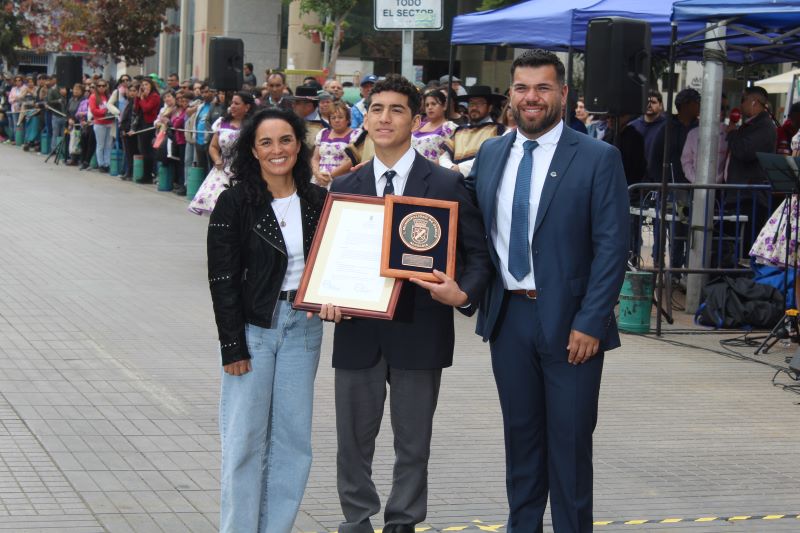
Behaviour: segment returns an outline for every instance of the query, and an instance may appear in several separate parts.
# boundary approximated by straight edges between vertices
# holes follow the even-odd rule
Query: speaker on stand
[[[651,32],[650,25],[644,21],[619,17],[604,17],[591,20],[587,28],[585,62],[585,79],[584,102],[588,113],[617,115],[629,114],[640,115],[645,111],[647,102],[651,52]]]
[[[65,56],[56,56],[55,69],[55,73],[57,82],[57,86],[67,88],[70,92],[75,84],[82,82],[83,76],[83,58],[80,56]]]
[[[211,87],[221,91],[240,91],[243,84],[243,69],[244,45],[241,39],[222,37],[211,37],[209,44],[209,77]]]

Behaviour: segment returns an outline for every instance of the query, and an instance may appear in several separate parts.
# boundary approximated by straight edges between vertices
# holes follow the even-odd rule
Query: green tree
[[[480,11],[487,10],[496,9],[509,6],[519,2],[519,0],[483,0],[479,8]]]
[[[323,41],[330,45],[330,58],[328,66],[330,78],[335,76],[337,61],[344,31],[347,26],[346,19],[351,10],[356,6],[358,0],[298,0],[300,12],[302,14],[316,13],[322,23],[316,24],[304,25],[303,29],[306,34],[318,33]],[[290,4],[292,0],[283,0]]]
[[[12,2],[8,1],[4,1],[0,13],[0,59],[7,65],[15,65],[17,60],[16,53],[16,49],[21,46],[23,37],[22,22],[20,15],[16,11]]]
[[[140,64],[148,57],[154,54],[157,39],[160,33],[178,31],[178,27],[167,25],[166,9],[179,7],[179,0],[148,0],[144,4],[139,0],[21,0],[13,2],[13,12],[21,22],[22,35],[33,33],[43,38],[42,49],[52,52],[68,52],[74,43],[85,40],[90,50],[93,62],[100,63],[107,57],[133,65]],[[21,37],[14,46],[18,48],[21,44]]]
[[[114,61],[124,61],[129,64],[141,64],[148,57],[154,54],[157,39],[161,33],[175,33],[179,27],[168,25],[166,13],[167,9],[175,9],[179,7],[179,0],[150,0],[143,6],[140,0],[93,0],[87,3],[72,0],[83,5],[91,4],[89,16],[91,21],[89,25],[83,25],[89,45],[102,54],[111,56]]]

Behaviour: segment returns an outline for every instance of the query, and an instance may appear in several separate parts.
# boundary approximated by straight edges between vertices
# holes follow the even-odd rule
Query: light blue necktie
[[[530,209],[530,195],[533,164],[532,152],[538,145],[537,141],[526,140],[523,145],[524,154],[518,168],[515,185],[512,207],[512,214],[510,230],[508,262],[508,269],[517,281],[522,280],[530,271],[529,213]]]

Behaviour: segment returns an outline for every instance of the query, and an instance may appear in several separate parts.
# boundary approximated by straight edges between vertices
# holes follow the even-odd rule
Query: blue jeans
[[[54,114],[51,119],[52,133],[51,148],[51,152],[55,151],[59,141],[64,135],[64,130],[66,123],[66,119],[63,117]]]
[[[17,126],[17,122],[19,118],[19,112],[10,112],[9,115],[9,122],[8,126],[9,138],[13,141],[15,138],[15,133]]]
[[[177,180],[184,186],[186,186],[189,169],[191,168],[195,159],[195,144],[187,142],[185,145],[185,152],[183,170],[184,175],[180,177],[180,180]]]
[[[247,346],[250,353],[252,370],[243,376],[235,376],[222,372],[219,422],[222,446],[221,499],[220,532],[225,533],[288,533],[292,530],[308,478],[312,459],[311,433],[314,381],[318,365],[322,335],[322,324],[318,317],[306,318],[306,312],[293,310],[290,304],[281,299],[274,314],[272,330],[247,324],[246,329]]]
[[[100,125],[96,124],[93,125],[96,141],[96,156],[98,167],[110,167],[110,163],[111,151],[113,144],[112,129],[112,125]]]

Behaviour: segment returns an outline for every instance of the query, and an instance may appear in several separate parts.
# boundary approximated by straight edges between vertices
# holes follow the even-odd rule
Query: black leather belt
[[[533,289],[533,290],[516,289],[507,291],[513,294],[523,295],[530,299],[534,300],[537,299],[537,290]]]
[[[289,303],[293,303],[293,301],[297,292],[296,290],[291,290],[287,291],[281,291],[279,294],[278,299],[288,301]]]

